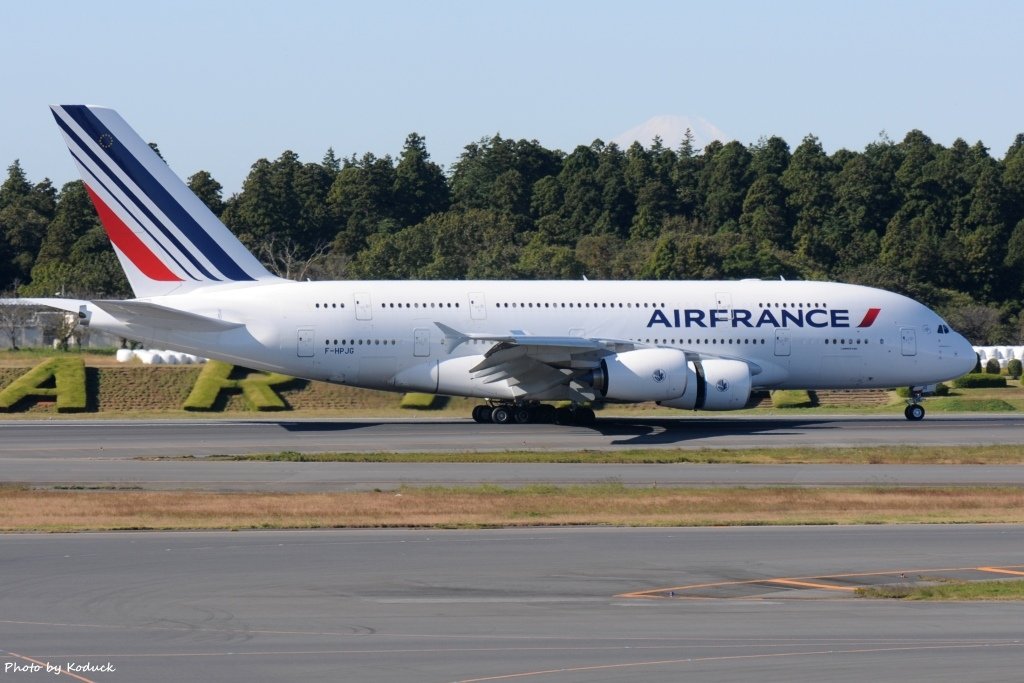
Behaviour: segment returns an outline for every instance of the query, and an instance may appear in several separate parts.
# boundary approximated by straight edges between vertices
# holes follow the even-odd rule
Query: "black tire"
[[[532,421],[531,411],[524,407],[515,407],[512,412],[515,423],[520,424],[526,424]]]
[[[921,421],[925,416],[925,411],[924,407],[918,404],[911,404],[905,410],[905,418],[911,421]]]
[[[571,409],[567,407],[562,407],[555,409],[555,423],[561,425],[571,425],[575,424],[575,421],[573,413]]]
[[[507,407],[499,406],[492,409],[491,416],[492,422],[498,424],[508,424],[512,419],[512,412]]]
[[[584,407],[576,410],[576,420],[578,424],[589,426],[596,423],[596,415],[592,409]]]
[[[472,415],[473,420],[478,423],[488,423],[491,421],[490,410],[490,406],[481,405],[473,407]]]

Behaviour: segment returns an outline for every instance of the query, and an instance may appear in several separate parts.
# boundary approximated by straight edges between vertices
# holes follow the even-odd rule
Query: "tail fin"
[[[55,105],[50,107],[58,124],[136,297],[145,297],[183,293],[202,287],[229,282],[251,282],[275,279],[202,202],[189,189],[114,110],[82,105]]]

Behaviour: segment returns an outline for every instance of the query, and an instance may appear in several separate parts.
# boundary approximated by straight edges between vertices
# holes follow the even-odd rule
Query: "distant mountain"
[[[710,122],[702,118],[677,115],[658,115],[616,136],[611,140],[625,149],[635,141],[646,147],[650,145],[656,135],[661,137],[664,146],[675,149],[681,144],[686,130],[690,129],[694,136],[694,145],[697,151],[716,139],[725,142],[733,139]]]

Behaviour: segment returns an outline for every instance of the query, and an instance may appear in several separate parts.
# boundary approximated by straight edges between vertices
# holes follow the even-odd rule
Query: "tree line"
[[[1024,335],[1024,133],[1018,136],[1002,158],[995,158],[981,142],[970,145],[960,138],[947,148],[914,129],[898,143],[883,135],[860,151],[841,149],[828,155],[817,137],[806,136],[795,149],[776,135],[750,144],[713,142],[698,150],[689,131],[679,148],[635,143],[627,148],[597,140],[567,153],[545,148],[536,141],[489,136],[467,145],[448,172],[431,160],[424,137],[410,133],[398,158],[368,153],[339,160],[330,149],[319,163],[302,161],[292,151],[253,164],[240,192],[224,199],[221,185],[205,170],[188,177],[188,185],[273,272],[299,279],[507,279],[723,279],[746,278],[826,279],[870,285],[904,293],[938,309],[976,343],[1018,343]],[[70,182],[57,190],[48,179],[33,184],[15,160],[0,190],[0,289],[26,296],[117,296],[131,294],[81,182]]]

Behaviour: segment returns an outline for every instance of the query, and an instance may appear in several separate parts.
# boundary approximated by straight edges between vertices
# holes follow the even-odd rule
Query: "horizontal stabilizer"
[[[157,329],[178,330],[197,332],[211,332],[224,331],[243,326],[243,323],[230,322],[156,304],[135,300],[102,300],[92,301],[76,299],[24,297],[26,298],[0,299],[0,305],[16,305],[43,306],[78,314],[84,324],[88,324],[89,308],[98,308],[119,322],[131,326],[145,326]]]
[[[0,299],[0,306],[42,306],[59,310],[76,313],[80,310],[82,305],[88,305],[90,301],[78,299],[53,298],[20,297],[14,298]]]
[[[243,323],[231,322],[146,302],[134,300],[121,301],[115,300],[101,300],[90,302],[117,319],[129,325],[172,330],[185,330],[195,332],[213,332],[224,331],[243,326]]]

